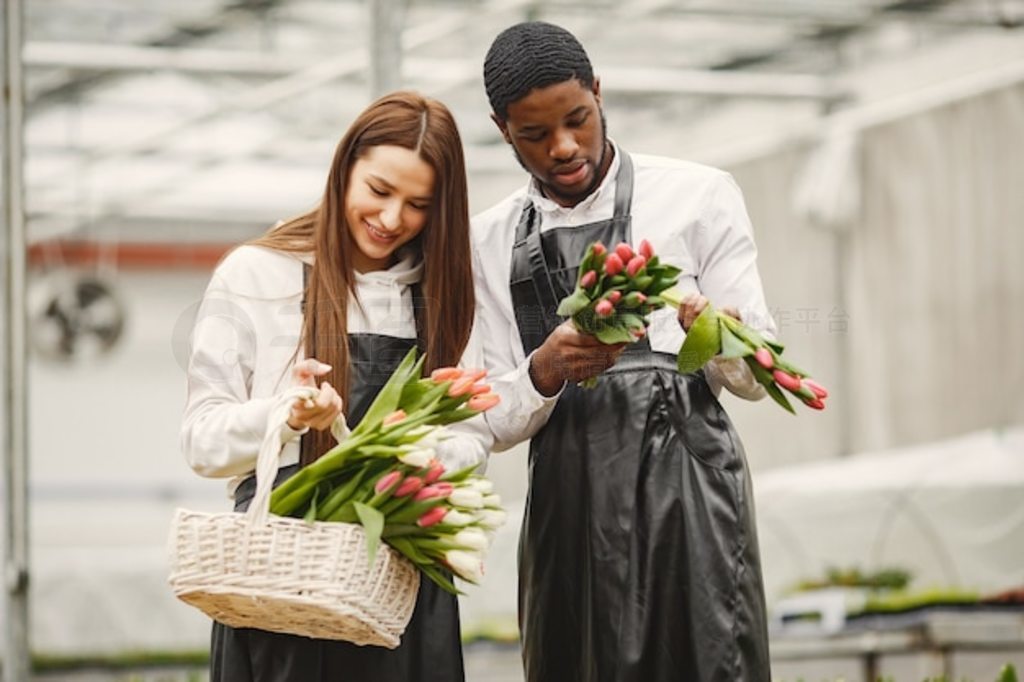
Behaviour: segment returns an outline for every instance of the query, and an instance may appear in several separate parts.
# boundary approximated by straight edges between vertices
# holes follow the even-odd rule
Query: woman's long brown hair
[[[380,98],[360,114],[337,146],[321,202],[313,210],[284,222],[250,243],[286,252],[314,254],[314,262],[305,293],[305,309],[302,338],[306,355],[331,365],[333,370],[325,377],[343,397],[347,410],[349,389],[349,353],[347,323],[350,294],[354,296],[353,250],[357,248],[346,222],[345,198],[353,164],[375,146],[396,145],[416,152],[434,170],[435,182],[427,220],[421,234],[411,243],[419,245],[423,261],[422,306],[418,312],[425,371],[457,363],[468,341],[475,307],[471,267],[468,196],[463,148],[455,120],[443,103],[413,92],[396,92]],[[327,451],[334,443],[328,431],[313,432],[313,458]]]

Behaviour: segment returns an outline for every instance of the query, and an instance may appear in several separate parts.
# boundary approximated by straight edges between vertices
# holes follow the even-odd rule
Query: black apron
[[[359,646],[347,642],[323,640],[246,628],[235,628],[214,622],[212,636],[210,682],[463,682],[464,675],[457,597],[444,591],[428,578],[422,576],[413,615],[398,647],[393,650],[375,646]],[[353,334],[349,336],[350,366],[349,408],[346,412],[348,424],[357,425],[377,394],[416,340],[369,334]],[[255,490],[255,478],[249,477],[236,490],[236,511],[246,510]],[[296,472],[298,464],[279,469],[275,486]]]
[[[593,390],[567,385],[545,427],[532,439],[529,460],[529,488],[520,540],[519,616],[526,682],[766,682],[770,679],[766,616],[750,486],[742,444],[702,374],[679,375],[674,356],[653,352],[646,338],[627,347],[617,364],[600,376]],[[585,247],[597,239],[611,248],[620,241],[631,242],[630,216],[633,176],[630,157],[621,151],[613,218],[591,224],[540,231],[534,206],[525,206],[518,226],[511,266],[511,293],[524,350],[530,354],[562,320],[554,313],[558,300],[572,292]]]

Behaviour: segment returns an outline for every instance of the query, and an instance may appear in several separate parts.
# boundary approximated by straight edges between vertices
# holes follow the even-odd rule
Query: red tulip
[[[486,394],[475,395],[470,398],[467,405],[470,409],[481,412],[489,409],[500,403],[500,396],[495,393],[484,393]]]
[[[637,255],[630,259],[626,267],[627,274],[631,277],[635,277],[640,270],[644,268],[647,262],[645,258],[641,255]]]
[[[424,482],[422,478],[414,476],[407,476],[402,482],[395,491],[394,496],[397,497],[405,497],[417,492],[423,488]]]
[[[435,525],[443,520],[448,510],[442,505],[430,509],[420,516],[416,523],[419,527],[426,528]]]
[[[765,369],[772,369],[774,365],[772,354],[767,348],[759,348],[754,354],[755,360]]]
[[[819,399],[823,399],[828,397],[828,391],[818,383],[810,379],[805,378],[803,381],[804,385],[808,387],[815,395]]]
[[[380,478],[375,485],[375,492],[378,494],[382,493],[391,488],[401,479],[402,475],[401,471],[391,471]]]
[[[592,245],[592,251],[595,256],[599,256],[604,254],[607,252],[607,248],[604,246],[602,242],[598,241]]]
[[[415,494],[413,501],[418,502],[431,499],[446,497],[450,492],[441,487],[430,485],[424,487]]]
[[[612,276],[618,275],[624,268],[624,262],[617,253],[612,253],[607,258],[604,265],[604,269],[607,275]]]
[[[624,242],[620,242],[615,248],[615,252],[624,263],[628,262],[635,255],[630,245]]]
[[[589,270],[580,278],[580,286],[584,288],[590,288],[594,286],[597,282],[597,273],[593,270]]]
[[[431,373],[431,380],[437,383],[441,383],[445,381],[451,381],[459,378],[463,374],[462,370],[456,367],[446,367],[442,368],[438,368]]]
[[[595,311],[598,316],[602,317],[606,317],[612,314],[614,310],[614,306],[612,302],[604,298],[595,305]]]
[[[773,372],[773,377],[780,386],[794,392],[799,391],[801,387],[801,382],[799,378],[776,368]]]
[[[648,260],[649,260],[653,257],[654,253],[653,247],[647,239],[642,239],[638,247],[638,253],[643,256]]]
[[[612,290],[608,295],[607,299],[614,304],[618,303],[622,296],[621,291],[617,290]]]
[[[825,407],[824,402],[820,399],[814,399],[812,400],[805,400],[804,403],[807,406],[817,410],[823,410]]]
[[[425,484],[430,485],[434,484],[445,472],[445,467],[440,462],[435,459],[430,464],[427,472],[424,476],[424,480]]]

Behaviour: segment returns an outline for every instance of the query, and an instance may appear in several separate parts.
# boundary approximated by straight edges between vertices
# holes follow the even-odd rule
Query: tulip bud
[[[452,541],[458,545],[469,549],[482,551],[487,549],[489,545],[489,541],[487,536],[480,528],[468,527],[459,531],[452,537]]]
[[[631,277],[635,277],[639,271],[645,267],[647,262],[645,258],[641,255],[637,255],[628,261],[626,268],[627,274]]]
[[[424,476],[424,482],[428,485],[434,484],[445,472],[445,468],[441,463],[436,460],[432,460],[429,464],[428,472]]]
[[[445,553],[445,561],[454,573],[464,580],[474,583],[478,582],[483,579],[484,569],[482,559],[480,553],[458,550],[450,550]]]
[[[466,375],[461,377],[453,382],[448,391],[448,397],[458,397],[471,392],[476,380],[474,377]]]
[[[382,426],[387,426],[398,423],[404,420],[407,416],[404,410],[400,409],[399,408],[382,419]]]
[[[443,487],[429,485],[425,486],[416,493],[413,499],[414,501],[418,502],[447,496],[448,492]]]
[[[607,249],[603,243],[599,241],[593,244],[591,248],[592,252],[596,256],[604,255],[607,251]]]
[[[795,376],[778,369],[777,369],[772,372],[774,380],[782,387],[794,392],[799,391],[801,387],[801,382],[799,378]]]
[[[438,506],[430,509],[420,516],[416,523],[419,527],[426,528],[435,525],[443,520],[448,512],[446,508],[442,506]]]
[[[817,410],[823,410],[825,407],[824,402],[820,399],[817,398],[812,400],[805,400],[804,403],[807,406]]]
[[[638,247],[638,251],[645,259],[649,260],[653,257],[654,253],[653,247],[647,239],[642,239]]]
[[[375,485],[375,493],[380,494],[392,488],[402,477],[402,473],[398,471],[391,471],[380,478]]]
[[[595,306],[595,311],[598,316],[603,317],[607,317],[614,312],[614,306],[611,301],[605,299],[598,302]]]
[[[506,511],[499,509],[483,508],[477,512],[477,517],[481,526],[490,530],[494,530],[500,527],[506,522],[507,516]]]
[[[590,288],[594,286],[597,282],[597,273],[593,270],[589,270],[580,278],[580,286],[584,288]]]
[[[398,456],[398,459],[404,464],[417,468],[422,468],[428,465],[435,458],[436,452],[431,448],[417,447],[413,446],[409,449]]]
[[[494,491],[494,484],[490,479],[479,477],[475,478],[471,478],[466,481],[465,485],[484,494],[488,494]]]
[[[645,328],[640,327],[631,331],[631,333],[637,340],[642,339],[647,333]]]
[[[469,509],[478,509],[484,506],[483,495],[478,491],[466,487],[454,488],[448,497],[452,505]]]
[[[622,292],[618,290],[614,290],[609,293],[607,297],[613,304],[617,304],[622,297]]]
[[[624,263],[628,262],[635,255],[630,245],[624,242],[620,242],[615,248],[615,252]]]
[[[444,517],[444,522],[446,525],[457,526],[466,526],[476,521],[476,517],[471,514],[451,508],[448,508],[447,512]]]
[[[757,348],[754,354],[755,361],[765,369],[769,370],[773,368],[774,364],[773,358],[771,352],[766,348]]]
[[[463,372],[462,370],[456,367],[446,367],[442,368],[438,368],[431,373],[431,380],[437,383],[441,383],[445,381],[452,381],[462,376]]]
[[[815,395],[820,400],[828,397],[828,391],[818,383],[810,379],[805,378],[803,381],[804,385],[808,387]]]
[[[641,292],[634,291],[626,295],[623,300],[623,306],[627,308],[635,308],[643,304],[647,300],[647,296]]]
[[[500,495],[496,493],[491,493],[493,494],[484,495],[483,499],[484,507],[497,509],[501,509],[501,499]]]
[[[423,488],[424,482],[422,478],[415,476],[407,476],[394,492],[394,496],[399,498],[408,496],[419,491]]]
[[[617,253],[612,253],[607,258],[604,265],[605,273],[610,276],[618,275],[624,268],[624,262]]]
[[[486,393],[472,396],[467,403],[467,408],[480,412],[485,411],[497,405],[500,401],[500,396],[495,393]]]
[[[452,492],[454,488],[453,484],[447,481],[440,481],[433,484],[434,487],[438,489],[443,491],[445,496],[447,496]]]
[[[491,387],[489,384],[477,383],[479,384],[474,384],[470,391],[471,395],[477,395],[489,393],[491,391]]]

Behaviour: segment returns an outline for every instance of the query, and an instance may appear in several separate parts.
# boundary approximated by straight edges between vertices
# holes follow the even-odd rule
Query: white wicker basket
[[[223,624],[392,648],[396,647],[411,617],[419,585],[419,570],[397,552],[382,543],[371,567],[368,562],[363,529],[360,525],[328,522],[307,523],[302,520],[268,515],[269,499],[280,447],[280,430],[287,417],[287,408],[296,397],[293,390],[275,405],[257,464],[257,490],[247,512],[206,513],[177,509],[169,538],[171,569],[169,581],[176,596]]]

